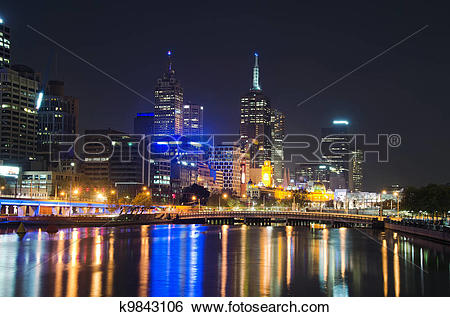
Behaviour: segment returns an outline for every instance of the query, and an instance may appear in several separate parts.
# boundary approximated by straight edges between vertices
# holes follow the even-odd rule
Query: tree
[[[307,204],[308,203],[307,194],[306,190],[302,189],[300,189],[292,192],[293,197],[293,201],[295,201],[295,204],[301,208],[301,207],[305,207]]]
[[[131,205],[137,206],[141,206],[148,207],[152,206],[152,196],[150,192],[148,191],[144,192],[142,192],[138,193],[136,197],[131,201]]]
[[[193,204],[198,203],[198,199],[200,199],[200,204],[205,205],[206,205],[207,202],[210,196],[210,192],[204,187],[194,183],[194,184],[188,187],[183,188],[181,202],[185,204]],[[192,199],[195,198],[195,200]]]
[[[450,185],[448,184],[442,185],[430,184],[420,188],[408,187],[403,191],[401,201],[401,208],[417,213],[420,211],[425,211],[433,215],[446,217],[450,207]]]

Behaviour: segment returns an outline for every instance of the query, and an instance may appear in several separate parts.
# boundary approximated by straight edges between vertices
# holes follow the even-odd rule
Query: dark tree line
[[[402,209],[412,211],[416,213],[420,211],[424,212],[425,211],[432,215],[441,216],[448,216],[448,212],[450,209],[450,184],[436,185],[438,184],[432,184],[419,188],[413,187],[407,187],[402,194],[401,203]]]

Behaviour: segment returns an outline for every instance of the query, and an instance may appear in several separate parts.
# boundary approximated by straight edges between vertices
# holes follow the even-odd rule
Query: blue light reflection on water
[[[163,225],[161,226],[156,226],[152,232],[152,254],[149,269],[151,273],[151,286],[148,296],[202,296],[204,249],[204,241],[205,237],[203,233],[207,227],[194,225],[186,226]]]
[[[373,296],[450,295],[450,247],[429,241],[405,236],[393,232],[367,231],[364,236],[358,230],[344,229],[311,230],[310,228],[277,226],[271,227],[183,225],[158,225],[124,228],[84,228],[62,229],[56,234],[50,235],[42,230],[29,231],[22,240],[12,230],[8,232],[0,231],[0,296],[288,296]],[[427,270],[427,275],[420,268]]]

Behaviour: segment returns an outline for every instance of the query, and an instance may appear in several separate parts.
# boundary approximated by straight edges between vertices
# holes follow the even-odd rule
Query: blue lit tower
[[[259,76],[258,53],[254,53],[255,61],[253,69],[253,74],[252,87],[249,92],[241,97],[241,111],[240,134],[242,147],[243,151],[250,151],[250,167],[257,168],[263,166],[265,160],[271,160],[271,111],[270,100],[263,93],[260,85]]]
[[[182,110],[183,104],[183,89],[175,76],[175,72],[172,65],[171,55],[173,54],[169,50],[167,54],[168,58],[168,67],[166,72],[157,80],[157,84],[154,91],[155,95],[154,127],[154,133],[158,135],[178,135],[182,134],[183,124]]]

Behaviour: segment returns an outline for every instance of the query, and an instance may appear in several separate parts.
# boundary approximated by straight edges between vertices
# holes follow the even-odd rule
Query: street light
[[[219,198],[219,210],[221,210],[221,197],[220,195]],[[225,192],[222,196],[225,200],[228,196],[227,192],[226,194]]]
[[[201,208],[200,202],[200,198],[198,198],[199,209],[199,213]],[[197,198],[194,194],[194,196],[192,196],[192,200],[194,201],[198,199]]]
[[[398,192],[394,192],[393,194],[397,199],[397,217],[399,217],[399,194]]]

